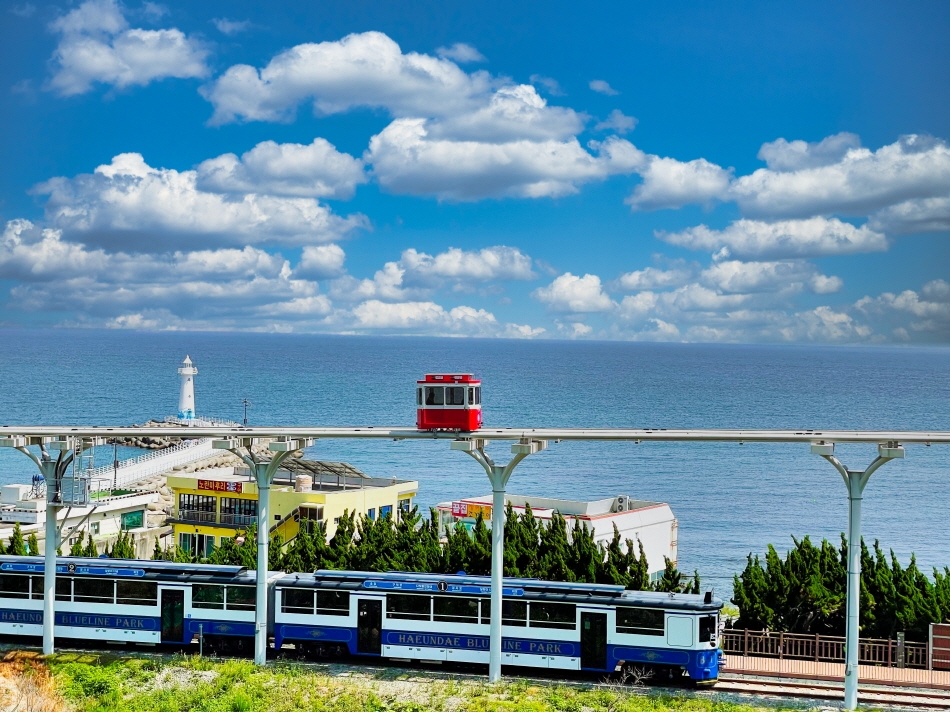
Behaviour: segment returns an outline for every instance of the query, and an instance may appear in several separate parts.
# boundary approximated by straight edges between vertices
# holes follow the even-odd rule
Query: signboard
[[[123,568],[104,566],[96,566],[78,565],[74,563],[69,563],[64,565],[59,563],[56,567],[57,574],[74,575],[78,574],[105,577],[133,577],[137,578],[144,577],[146,572],[142,569]],[[31,573],[44,573],[44,563],[2,563],[0,567],[0,571],[5,571]]]
[[[0,516],[0,521],[7,522],[15,522],[33,524],[37,523],[38,513],[34,511],[12,510],[6,510]]]
[[[410,592],[436,593],[443,592],[459,594],[468,594],[489,596],[492,588],[488,585],[453,584],[443,581],[433,582],[390,581],[376,580],[367,580],[363,582],[363,587],[368,589]],[[516,597],[523,596],[525,591],[521,588],[503,587],[503,596],[510,597]]]
[[[121,513],[121,529],[125,530],[141,528],[144,526],[144,510],[136,510],[136,511]]]
[[[483,504],[460,502],[452,501],[452,515],[456,517],[465,517],[476,518],[481,512],[483,520],[487,521],[491,519],[491,505]]]
[[[201,490],[230,493],[243,493],[243,482],[238,482],[215,480],[205,480],[199,479],[197,489]]]

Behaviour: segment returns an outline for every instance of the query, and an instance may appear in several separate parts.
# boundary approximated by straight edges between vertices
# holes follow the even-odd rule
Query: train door
[[[180,589],[161,589],[161,642],[166,643],[182,643],[184,636],[184,591]]]
[[[581,668],[602,670],[607,668],[607,617],[605,613],[596,613],[583,611],[581,615]]]
[[[381,599],[358,599],[357,646],[357,653],[381,655],[382,603]]]

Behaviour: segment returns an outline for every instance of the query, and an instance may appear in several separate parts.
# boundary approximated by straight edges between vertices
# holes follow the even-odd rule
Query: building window
[[[216,522],[216,497],[212,496],[187,494],[180,494],[178,506],[178,518],[185,521],[212,522]]]
[[[376,512],[375,508],[370,508],[367,512],[367,518],[370,520],[375,520],[376,516]]]
[[[225,497],[221,499],[221,523],[239,527],[247,527],[257,522],[257,500],[237,498],[229,498]]]
[[[90,522],[90,531],[92,535],[99,535],[100,531],[100,522]]]
[[[388,516],[392,518],[392,512],[393,508],[392,505],[386,505],[381,507],[380,508],[380,518],[384,518]]]
[[[399,511],[401,516],[405,516],[409,514],[411,510],[411,498],[403,498],[398,500],[397,505]]]
[[[137,510],[137,511],[122,513],[121,518],[121,529],[125,530],[141,528],[144,526],[144,510]],[[95,529],[98,530],[98,524],[94,524]],[[213,514],[213,507],[211,511]]]
[[[179,533],[179,548],[187,552],[200,558],[205,558],[210,557],[215,548],[215,537],[210,535],[189,533]]]

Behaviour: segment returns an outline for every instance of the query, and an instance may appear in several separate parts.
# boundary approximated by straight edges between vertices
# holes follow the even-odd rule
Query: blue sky
[[[0,144],[0,323],[147,329],[195,329],[738,342],[947,343],[950,337],[950,7],[945,3],[481,3],[147,3],[92,0],[83,3],[3,2],[0,20],[0,91],[4,95]]]

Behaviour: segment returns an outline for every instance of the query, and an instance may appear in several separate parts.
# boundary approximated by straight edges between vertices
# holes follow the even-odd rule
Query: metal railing
[[[217,516],[215,511],[204,511],[183,509],[185,510],[179,510],[177,518],[180,520],[192,522],[211,523],[217,523]]]
[[[220,523],[238,527],[248,527],[257,523],[257,515],[231,514],[221,513],[220,518]]]
[[[190,463],[217,454],[211,444],[211,439],[203,438],[192,440],[185,440],[175,445],[158,450],[151,451],[137,457],[120,461],[117,470],[113,464],[93,468],[82,473],[89,476],[94,491],[110,489],[113,481],[120,487],[152,475],[168,471],[176,466]]]
[[[817,662],[843,662],[845,637],[734,629],[726,629],[722,635],[722,649],[726,654],[748,656],[806,660]],[[928,668],[928,644],[923,642],[905,641],[902,646],[895,639],[860,639],[859,654],[859,664],[891,667]]]
[[[229,420],[210,417],[198,417],[191,419],[186,419],[175,416],[166,416],[162,421],[166,423],[191,427],[214,427],[218,426],[231,427],[242,427],[242,424]]]

